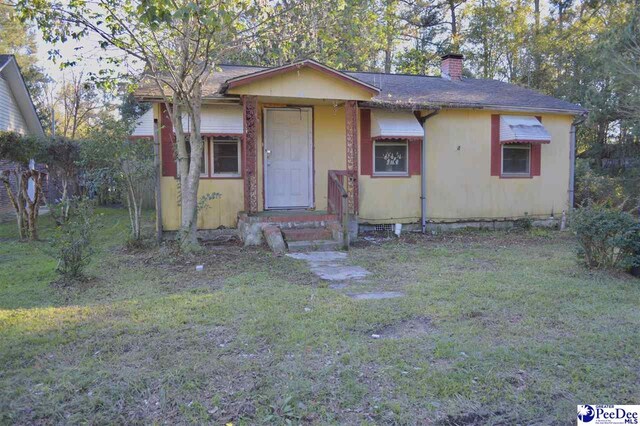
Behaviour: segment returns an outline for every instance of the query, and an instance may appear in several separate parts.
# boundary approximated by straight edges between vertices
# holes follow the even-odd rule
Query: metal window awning
[[[527,144],[547,144],[551,142],[551,137],[547,130],[537,118],[530,116],[516,116],[502,115],[500,118],[500,144],[512,144],[516,143]]]
[[[201,109],[201,134],[205,135],[208,134],[231,135],[243,133],[243,112],[242,107],[238,106],[215,105],[203,105]],[[185,114],[183,117],[183,127],[185,132],[189,132],[191,128],[191,122],[189,116]]]
[[[412,112],[402,111],[372,110],[371,117],[371,135],[372,139],[421,139],[424,133],[422,128],[415,116]]]

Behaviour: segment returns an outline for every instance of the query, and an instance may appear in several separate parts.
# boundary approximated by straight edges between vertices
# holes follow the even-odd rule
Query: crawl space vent
[[[383,232],[384,231],[389,232],[393,231],[393,224],[378,224],[376,225],[375,226],[375,231],[379,232]]]

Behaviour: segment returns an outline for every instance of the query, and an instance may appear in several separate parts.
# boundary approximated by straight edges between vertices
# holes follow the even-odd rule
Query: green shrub
[[[632,267],[640,267],[640,224],[637,223],[630,228],[625,235],[625,242],[628,255],[626,262],[627,266]]]
[[[60,225],[58,234],[52,244],[58,263],[56,271],[60,274],[64,282],[67,283],[85,278],[84,272],[89,263],[94,252],[91,246],[91,239],[95,225],[92,202],[88,200],[77,200],[73,200],[72,206],[68,220]]]
[[[593,204],[575,210],[572,215],[571,225],[578,239],[580,246],[579,254],[588,266],[597,268],[620,267],[627,267],[632,264],[635,253],[632,244],[637,244],[640,249],[640,238],[638,238],[638,225],[631,214],[618,210]]]

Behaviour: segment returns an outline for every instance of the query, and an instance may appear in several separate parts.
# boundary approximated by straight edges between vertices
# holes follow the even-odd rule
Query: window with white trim
[[[230,138],[214,137],[211,138],[212,166],[212,177],[236,177],[240,176],[241,165],[240,160],[240,138]]]
[[[399,140],[387,140],[383,141],[379,140],[374,141],[373,152],[374,160],[374,174],[382,176],[404,176],[408,175],[408,140],[397,139]]]
[[[531,154],[531,144],[502,144],[502,175],[511,176],[530,176]]]

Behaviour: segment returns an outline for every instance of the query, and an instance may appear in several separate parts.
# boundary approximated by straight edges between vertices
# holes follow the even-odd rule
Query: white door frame
[[[295,209],[297,207],[314,208],[314,190],[313,185],[315,168],[313,162],[314,158],[313,153],[313,109],[310,107],[263,107],[264,124],[263,141],[263,157],[264,183],[264,210],[275,209],[285,210],[289,208]],[[306,112],[308,116],[309,127],[308,132],[308,153],[309,177],[308,206],[272,207],[268,204],[269,197],[268,190],[268,179],[267,152],[269,145],[268,137],[269,121],[266,112],[270,110],[297,111]]]

